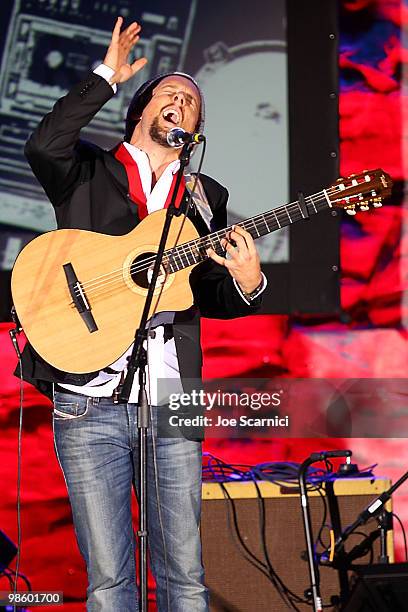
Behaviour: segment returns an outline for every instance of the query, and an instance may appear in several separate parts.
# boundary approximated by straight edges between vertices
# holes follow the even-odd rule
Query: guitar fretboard
[[[242,222],[233,224],[241,227],[249,233],[254,240],[309,217],[333,207],[325,189],[316,194],[304,198],[303,202],[295,201],[287,205],[278,207],[267,212],[248,219]],[[169,272],[173,273],[202,261],[208,258],[207,249],[211,248],[219,255],[224,255],[225,251],[221,242],[231,230],[233,226],[229,226],[218,231],[165,251],[164,262]]]

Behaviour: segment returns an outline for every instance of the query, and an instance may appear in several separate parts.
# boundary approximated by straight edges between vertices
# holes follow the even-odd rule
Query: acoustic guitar
[[[19,319],[29,342],[47,362],[59,369],[74,373],[82,373],[100,370],[117,360],[132,343],[135,330],[139,324],[149,281],[149,272],[152,268],[166,212],[162,210],[150,214],[133,230],[125,236],[111,236],[83,230],[63,229],[48,232],[36,238],[23,249],[16,260],[12,275],[12,296]],[[257,215],[238,224],[255,239],[334,207],[344,208],[348,214],[355,214],[357,210],[368,210],[370,203],[375,207],[381,206],[382,200],[390,195],[392,183],[389,175],[378,169],[341,179],[322,191],[306,197],[300,195],[299,200]],[[164,257],[161,282],[155,285],[156,311],[180,311],[188,308],[194,303],[189,281],[192,268],[208,257],[206,250],[211,246],[219,255],[224,253],[221,242],[231,227],[200,237],[190,220],[182,215],[173,219]]]

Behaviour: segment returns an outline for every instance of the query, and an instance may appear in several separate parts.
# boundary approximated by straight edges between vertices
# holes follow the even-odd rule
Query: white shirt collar
[[[142,186],[146,199],[147,209],[149,213],[162,209],[164,205],[172,183],[173,176],[178,170],[180,166],[180,160],[178,159],[169,163],[160,177],[152,189],[152,172],[149,159],[146,153],[137,147],[126,142],[123,143],[137,165],[139,170],[139,174]]]
[[[142,163],[144,164],[147,162],[151,173],[150,163],[148,156],[144,151],[133,145],[127,142],[123,142],[125,147],[131,155],[136,162],[139,163],[139,160],[143,160]],[[180,160],[178,159],[169,163],[166,169],[171,168],[172,174],[175,174],[178,170],[180,166]]]

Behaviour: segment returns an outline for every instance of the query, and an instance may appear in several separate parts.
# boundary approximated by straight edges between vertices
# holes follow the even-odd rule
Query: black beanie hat
[[[147,81],[138,88],[131,101],[127,113],[125,127],[125,141],[130,142],[135,127],[138,122],[145,107],[151,100],[154,88],[165,78],[171,76],[181,76],[191,81],[198,89],[200,96],[200,114],[194,131],[202,132],[204,124],[204,101],[203,94],[197,82],[192,76],[182,72],[171,72],[161,74]]]

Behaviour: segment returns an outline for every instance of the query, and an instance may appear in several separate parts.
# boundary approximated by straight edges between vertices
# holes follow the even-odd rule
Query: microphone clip
[[[188,132],[182,128],[175,127],[170,130],[167,135],[167,142],[171,147],[178,148],[182,147],[185,144],[197,145],[205,141],[205,136],[197,132]]]
[[[11,312],[10,310],[13,323],[15,324],[15,328],[9,330],[9,334],[15,351],[19,360],[21,360],[21,352],[18,344],[17,337],[19,334],[23,332],[23,329],[20,322],[14,305],[12,305]]]

